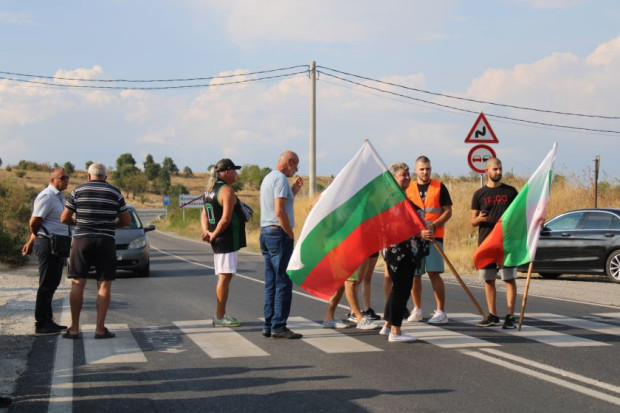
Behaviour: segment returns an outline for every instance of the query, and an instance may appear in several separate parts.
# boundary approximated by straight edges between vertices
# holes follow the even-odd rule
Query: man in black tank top
[[[214,264],[215,272],[218,276],[218,282],[216,288],[216,297],[217,301],[216,312],[213,318],[213,327],[232,327],[241,325],[238,320],[226,314],[226,307],[229,291],[229,287],[232,276],[236,273],[237,261],[237,251],[246,246],[245,227],[245,219],[241,210],[238,199],[230,185],[237,180],[237,170],[242,167],[237,166],[229,159],[222,159],[216,165],[212,172],[215,183],[209,185],[205,194],[205,202],[201,214],[201,224],[203,231],[201,239],[211,244],[214,254]]]

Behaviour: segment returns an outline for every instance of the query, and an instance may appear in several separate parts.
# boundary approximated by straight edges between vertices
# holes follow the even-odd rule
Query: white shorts
[[[214,254],[214,264],[215,274],[235,274],[237,269],[237,251],[229,253],[219,253]]]
[[[481,281],[487,281],[496,280],[498,273],[501,274],[501,280],[506,281],[512,280],[517,278],[517,271],[516,267],[505,267],[500,269],[496,268],[485,268],[479,270],[479,277]]]

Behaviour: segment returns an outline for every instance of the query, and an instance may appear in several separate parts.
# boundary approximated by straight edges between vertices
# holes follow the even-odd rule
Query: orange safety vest
[[[407,197],[416,205],[424,211],[425,215],[425,221],[428,223],[434,221],[440,217],[443,212],[442,206],[440,204],[440,198],[441,182],[437,180],[430,180],[424,203],[421,199],[417,182],[413,182],[406,191]],[[440,226],[435,226],[434,236],[438,238],[444,238],[445,230],[443,224]]]

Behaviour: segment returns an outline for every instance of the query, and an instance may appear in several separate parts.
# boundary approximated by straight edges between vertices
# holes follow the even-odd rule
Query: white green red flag
[[[325,190],[308,215],[289,263],[287,272],[292,281],[313,295],[327,300],[360,265],[365,259],[383,248],[400,242],[416,234],[425,228],[414,208],[368,140],[366,140],[361,148],[336,177],[329,187]]]
[[[478,270],[494,262],[507,267],[513,267],[528,263],[534,260],[540,233],[540,221],[544,219],[549,198],[552,173],[558,143],[554,143],[551,150],[532,176],[495,225],[492,231],[479,246],[474,254],[474,264]]]

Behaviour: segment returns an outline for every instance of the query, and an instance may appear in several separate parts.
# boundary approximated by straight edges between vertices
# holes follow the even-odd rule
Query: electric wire
[[[371,78],[326,67],[317,65],[317,68],[323,68],[323,69],[349,76],[397,87],[409,90],[431,95],[470,102],[522,110],[569,116],[606,119],[612,120],[616,120],[620,119],[620,116],[613,116],[597,115],[568,112],[557,111],[513,105],[467,98],[429,91],[417,88],[410,87],[394,83]]]
[[[412,100],[435,106],[473,114],[478,114],[478,111],[460,108],[453,106],[430,101],[423,99],[414,97],[368,85],[325,72],[321,72],[323,75],[334,78],[366,88]],[[616,134],[620,134],[620,131],[589,128],[556,124],[529,120],[505,116],[486,113],[485,115],[491,117],[520,122],[566,129],[580,130],[584,131]]]

